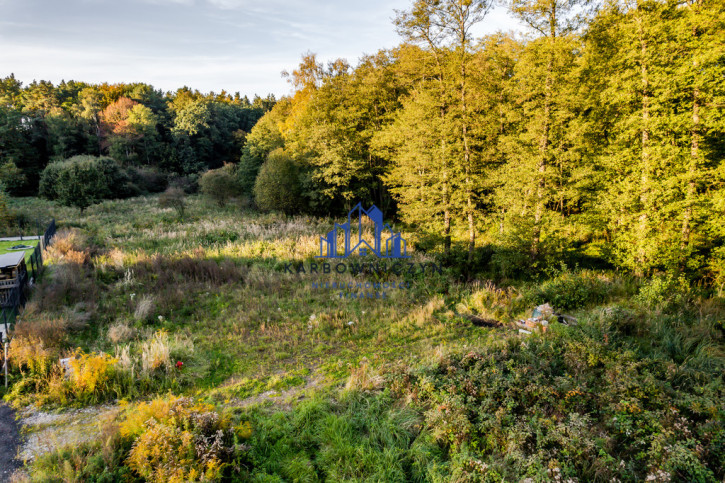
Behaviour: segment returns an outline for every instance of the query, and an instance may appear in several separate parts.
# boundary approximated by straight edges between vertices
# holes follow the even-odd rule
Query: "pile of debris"
[[[517,320],[516,325],[520,328],[518,333],[528,335],[535,331],[546,332],[551,323],[557,322],[569,326],[573,326],[577,325],[577,320],[572,316],[556,313],[552,307],[547,303],[535,307],[531,317],[525,320]]]

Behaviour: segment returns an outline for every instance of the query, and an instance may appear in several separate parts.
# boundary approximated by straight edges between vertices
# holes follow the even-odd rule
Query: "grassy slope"
[[[320,235],[328,231],[332,221],[301,217],[287,219],[279,215],[261,215],[231,206],[221,209],[193,197],[186,218],[180,223],[172,211],[159,209],[154,201],[141,198],[119,202],[108,202],[90,208],[80,218],[76,211],[52,206],[37,200],[23,200],[25,210],[50,210],[61,226],[77,227],[90,236],[91,243],[97,246],[96,268],[103,286],[93,325],[74,335],[68,345],[81,347],[87,351],[113,351],[112,345],[104,336],[104,330],[115,322],[126,322],[139,328],[164,328],[173,333],[181,332],[192,338],[201,367],[188,366],[198,377],[189,391],[226,385],[219,393],[228,396],[248,397],[266,387],[255,382],[273,375],[301,383],[294,375],[311,374],[330,382],[343,380],[349,373],[349,367],[366,358],[376,363],[398,359],[403,354],[409,362],[442,344],[451,346],[480,344],[490,333],[455,319],[431,315],[470,290],[439,275],[409,279],[412,283],[411,291],[390,290],[388,300],[340,300],[336,291],[310,288],[313,281],[357,282],[366,278],[348,275],[285,275],[284,262],[314,260]],[[134,310],[149,288],[133,278],[134,263],[155,254],[232,260],[243,268],[242,281],[216,286],[166,286],[163,297],[156,295],[150,324],[134,319]],[[412,259],[417,263],[428,260],[418,254]],[[239,385],[233,382],[246,379],[250,380]]]
[[[284,274],[284,262],[314,260],[319,236],[327,231],[333,220],[258,214],[230,206],[222,209],[192,197],[186,220],[179,222],[172,211],[158,209],[154,199],[139,198],[90,207],[84,215],[37,200],[16,201],[25,210],[51,211],[62,227],[76,227],[88,235],[94,249],[96,308],[88,325],[69,334],[66,346],[113,353],[118,348],[108,339],[109,326],[122,323],[136,329],[131,344],[139,345],[160,327],[193,342],[193,352],[186,353],[183,383],[172,389],[232,407],[260,393],[308,387],[310,392],[338,397],[334,389],[345,383],[359,389],[388,388],[381,396],[340,396],[339,403],[315,399],[278,418],[256,408],[246,415],[256,426],[245,465],[258,477],[269,472],[290,480],[307,473],[329,478],[418,479],[519,479],[528,475],[539,481],[569,475],[587,479],[641,479],[660,470],[680,478],[707,481],[722,476],[725,436],[722,428],[723,304],[720,298],[702,299],[673,280],[658,279],[646,284],[610,273],[560,271],[542,282],[460,283],[448,274],[413,278],[410,292],[395,291],[389,300],[339,300],[333,292],[310,289],[311,276]],[[568,307],[581,323],[579,328],[555,328],[545,337],[522,340],[514,330],[477,328],[454,314],[470,311],[507,322],[528,315],[533,305],[546,300]],[[217,284],[192,283],[182,277],[160,283],[158,273],[145,268],[156,255],[232,261],[241,269],[240,280]],[[330,281],[357,281],[351,275],[328,276]],[[151,311],[137,310],[144,297],[151,302]],[[337,436],[324,432],[330,424],[339,426]],[[431,261],[425,255],[414,253],[415,262]]]

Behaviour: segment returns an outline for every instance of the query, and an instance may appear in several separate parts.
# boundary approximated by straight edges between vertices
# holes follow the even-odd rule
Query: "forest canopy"
[[[572,252],[605,260],[615,266],[641,274],[663,270],[724,281],[725,140],[725,11],[719,1],[574,2],[557,0],[515,0],[508,3],[511,13],[530,26],[532,34],[524,38],[502,33],[473,39],[470,29],[487,18],[489,1],[417,0],[409,10],[397,12],[394,24],[404,41],[399,47],[363,57],[355,68],[342,59],[324,65],[310,52],[289,76],[296,91],[260,119],[245,144],[240,175],[247,186],[269,153],[280,148],[298,163],[307,180],[304,192],[308,212],[343,212],[360,200],[372,202],[432,236],[447,253],[456,242],[466,245],[469,263],[478,259],[481,245],[493,245],[497,250],[492,259],[503,272],[514,267],[535,267],[543,259]]]
[[[144,83],[91,85],[83,82],[64,81],[56,86],[47,81],[34,81],[25,87],[12,74],[0,81],[0,179],[12,195],[37,195],[40,174],[50,162],[64,160],[77,155],[109,156],[125,167],[140,167],[166,173],[191,175],[238,161],[247,135],[260,117],[277,102],[272,94],[263,99],[256,95],[252,101],[238,93],[232,95],[225,92],[204,94],[186,87],[166,94]]]

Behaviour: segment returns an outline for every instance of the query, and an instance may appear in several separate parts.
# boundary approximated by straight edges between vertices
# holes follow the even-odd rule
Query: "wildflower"
[[[164,319],[165,318],[161,315],[159,315],[158,318],[159,321],[163,321]]]
[[[176,366],[177,369],[181,369],[183,366],[183,362],[181,361],[177,361]]]
[[[349,321],[347,324],[348,326],[352,326],[354,323],[353,321]]]

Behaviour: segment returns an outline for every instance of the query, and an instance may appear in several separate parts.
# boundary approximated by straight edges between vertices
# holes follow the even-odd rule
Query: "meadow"
[[[48,267],[31,296],[11,343],[11,386],[3,397],[18,408],[32,404],[57,410],[106,403],[118,405],[114,418],[99,423],[97,440],[56,450],[29,463],[17,481],[326,481],[721,481],[725,476],[725,415],[723,392],[725,298],[718,290],[664,274],[646,279],[611,270],[554,263],[528,275],[506,273],[485,260],[464,274],[459,264],[425,249],[425,240],[403,226],[414,264],[440,264],[442,273],[330,274],[288,273],[285,265],[316,262],[320,239],[338,219],[260,213],[234,202],[221,207],[200,196],[190,196],[183,219],[150,196],[100,203],[80,212],[35,198],[12,199],[10,205],[19,212],[54,216],[60,228],[47,254]],[[545,332],[521,336],[513,323],[544,301],[577,318],[578,326],[553,325]],[[312,287],[313,281],[338,283],[403,282],[410,288],[390,289],[385,299],[339,297],[339,291]],[[500,321],[501,327],[477,327],[465,315]]]

